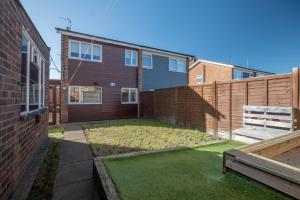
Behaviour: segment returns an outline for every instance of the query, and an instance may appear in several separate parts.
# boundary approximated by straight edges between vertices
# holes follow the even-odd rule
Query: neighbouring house
[[[189,67],[189,85],[194,85],[212,82],[215,81],[227,81],[240,79],[244,78],[257,77],[262,76],[271,75],[272,73],[267,72],[239,66],[229,64],[225,64],[211,61],[203,60],[197,60],[196,62]]]
[[[0,199],[5,200],[10,198],[38,150],[41,145],[47,137],[48,131],[48,113],[47,109],[48,105],[47,98],[48,93],[49,55],[50,49],[46,44],[31,20],[22,6],[19,0],[1,0],[0,3],[0,99]]]
[[[195,61],[195,56],[145,46],[81,33],[65,29],[56,28],[57,32],[61,34],[61,61],[62,71],[61,94],[61,122],[72,122],[111,119],[130,118],[138,117],[139,112],[139,92],[148,90],[185,85],[188,83],[188,66]]]

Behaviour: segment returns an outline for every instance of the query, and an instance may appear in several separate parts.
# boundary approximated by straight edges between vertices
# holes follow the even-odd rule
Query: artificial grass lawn
[[[222,151],[237,147],[243,144],[233,141],[224,143],[211,145],[193,149],[180,150],[134,157],[115,159],[108,159],[103,161],[116,186],[121,199],[128,200],[142,199],[144,200],[171,199],[190,200],[194,199],[217,200],[275,200],[284,199],[284,197],[260,186],[228,172],[225,176],[222,173]]]
[[[56,174],[58,166],[59,160],[59,152],[60,146],[63,136],[63,128],[59,126],[58,126],[49,127],[48,137],[52,140],[52,143],[49,145],[47,153],[41,166],[38,173],[30,192],[27,198],[29,200],[48,200],[52,199],[52,196],[54,181]]]
[[[212,135],[196,130],[183,128],[166,123],[153,120],[139,119],[132,119],[130,120],[116,120],[88,123],[81,124],[82,126],[95,156],[101,156],[124,153],[146,150],[153,150],[176,147],[182,146],[187,147],[193,147],[200,145],[204,142],[215,140]]]

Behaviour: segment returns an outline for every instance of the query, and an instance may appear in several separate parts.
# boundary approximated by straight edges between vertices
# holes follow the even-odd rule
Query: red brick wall
[[[138,67],[125,66],[124,60],[125,54],[125,47],[111,44],[87,40],[82,38],[73,37],[62,35],[61,43],[62,45],[62,61],[63,65],[62,82],[61,114],[62,122],[71,122],[86,121],[110,119],[129,118],[133,118],[137,117],[138,104],[121,104],[121,87],[138,88],[138,76],[139,72]],[[72,59],[68,59],[68,43],[69,39],[86,42],[100,44],[102,45],[102,62],[83,61]],[[76,104],[78,105],[68,105],[68,86],[93,86],[96,81],[98,86],[102,88],[102,104],[90,105]],[[115,86],[110,86],[111,82],[115,83]]]
[[[201,62],[199,63],[191,69],[189,71],[189,85],[196,85],[196,76],[202,74],[203,76],[205,84],[206,83],[210,83],[214,81],[228,81],[232,80],[232,68],[220,65],[213,64],[209,63]]]
[[[41,116],[40,122],[36,124],[35,118],[21,119],[20,117],[21,105],[21,89],[20,85],[21,77],[21,55],[20,48],[22,32],[22,25],[27,29],[29,34],[45,58],[49,61],[49,50],[21,5],[19,1],[15,0],[1,0],[0,3],[0,200],[8,199],[19,182],[40,145],[47,136],[48,113],[44,112]],[[46,98],[47,100],[47,90],[49,63],[46,63]],[[46,101],[46,105],[49,103]]]

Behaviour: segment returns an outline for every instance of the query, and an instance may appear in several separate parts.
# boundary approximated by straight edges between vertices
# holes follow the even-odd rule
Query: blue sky
[[[291,72],[292,67],[300,66],[300,1],[296,0],[169,0],[86,0],[82,1],[66,0],[20,0],[45,40],[52,50],[51,54],[58,66],[60,66],[60,35],[55,32],[54,27],[66,27],[67,23],[57,17],[70,17],[72,21],[72,30],[96,35],[180,52],[192,54],[199,58],[245,66],[248,59],[248,67],[279,73]],[[51,69],[51,78],[58,78],[61,76]]]

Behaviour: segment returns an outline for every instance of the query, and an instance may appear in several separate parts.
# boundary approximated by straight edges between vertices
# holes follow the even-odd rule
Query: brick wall
[[[191,69],[189,71],[189,85],[196,85],[196,79],[197,75],[203,75],[204,82],[206,83],[210,83],[214,81],[228,81],[232,80],[232,68],[224,66],[209,63],[201,62],[199,63]]]
[[[36,118],[32,117],[25,120],[20,118],[21,88],[20,84],[21,78],[21,55],[20,48],[22,33],[22,25],[26,28],[30,36],[40,50],[46,60],[45,76],[46,78],[46,97],[45,104],[48,105],[47,98],[47,91],[49,64],[49,50],[18,0],[1,0],[0,3],[0,200],[8,199],[19,182],[40,145],[47,136],[48,112],[40,113],[40,121],[36,124]]]
[[[124,61],[125,51],[126,47],[103,42],[87,40],[86,38],[71,36],[62,33],[61,38],[61,55],[62,71],[61,94],[61,117],[62,123],[85,121],[91,121],[111,119],[132,118],[136,118],[138,113],[139,108],[138,104],[121,104],[121,88],[137,88],[141,89],[142,85],[141,79],[137,76],[142,73],[141,62],[141,51],[139,51],[139,67],[126,66]],[[68,58],[68,44],[69,40],[74,40],[102,45],[102,51],[103,61],[101,62],[85,61]],[[102,88],[102,104],[68,104],[68,86],[93,86],[95,84]],[[110,84],[112,83],[116,84],[113,86]]]

